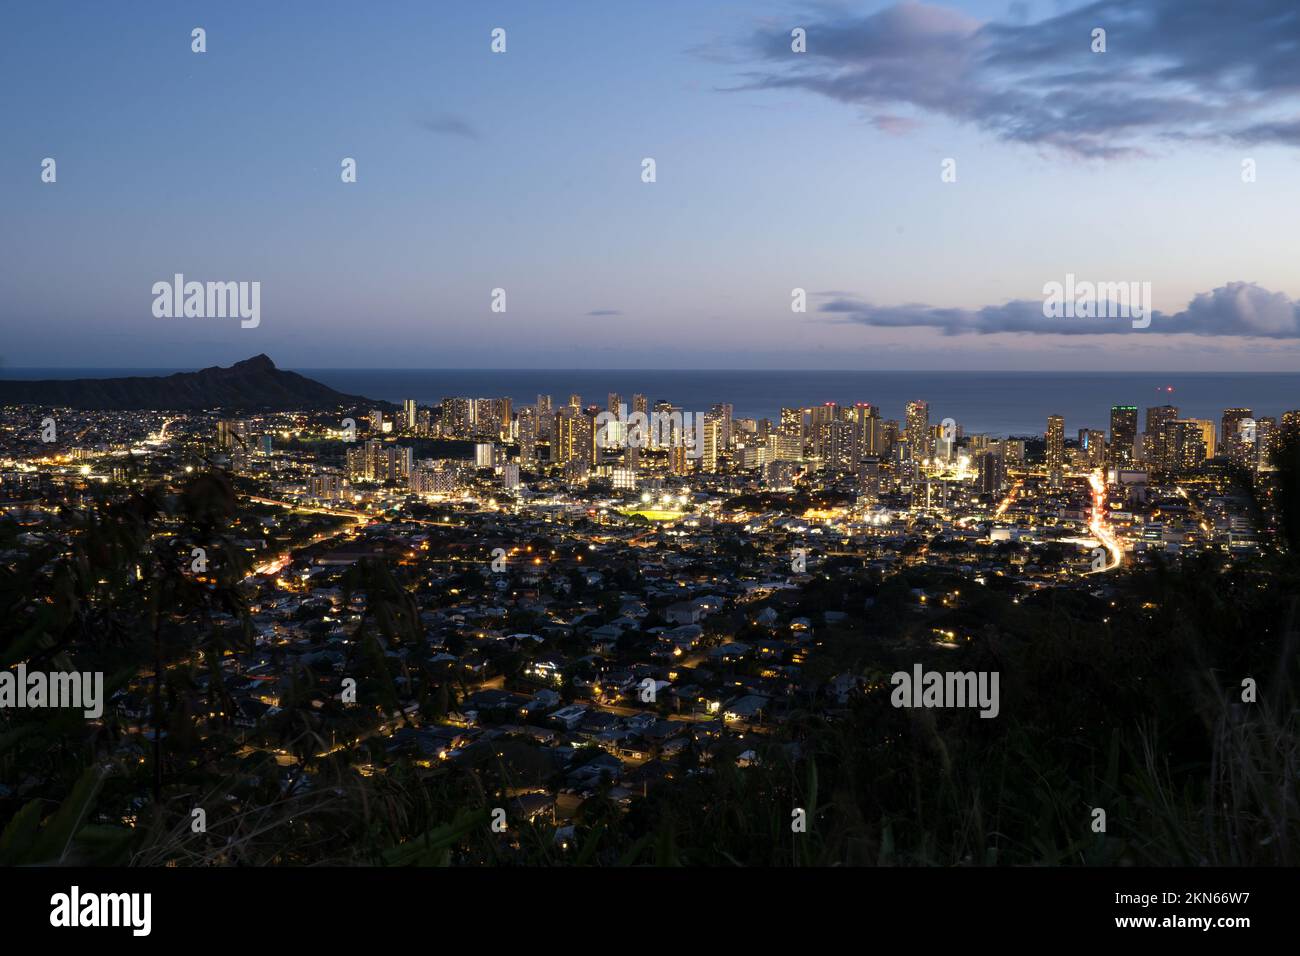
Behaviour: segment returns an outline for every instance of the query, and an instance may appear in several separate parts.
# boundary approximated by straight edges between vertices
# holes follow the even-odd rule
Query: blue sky
[[[0,293],[6,366],[199,367],[267,352],[282,366],[1296,370],[1300,365],[1295,225],[1300,199],[1296,5],[1282,0],[1118,2],[764,4],[707,2],[281,3],[22,3],[0,12],[0,220]],[[1047,284],[1070,274],[1092,281],[1150,281],[1157,316],[1149,330],[1111,319],[1026,325]],[[154,318],[151,287],[180,271],[187,279],[260,281],[262,318],[255,330],[228,319]],[[1092,23],[1107,28],[1107,53],[1089,50]],[[808,30],[808,53],[789,53],[789,31]],[[358,182],[340,182],[342,158],[357,159]],[[794,287],[808,290],[808,312],[790,312]],[[492,28],[507,30],[507,53],[490,52]],[[57,160],[57,183],[40,182],[42,158]],[[490,312],[491,289],[506,289],[507,312]],[[192,28],[207,30],[207,53],[191,52]],[[942,183],[940,163],[955,157],[958,181]],[[641,182],[642,158],[656,160],[657,182]],[[1245,158],[1256,163],[1256,182],[1241,182]]]

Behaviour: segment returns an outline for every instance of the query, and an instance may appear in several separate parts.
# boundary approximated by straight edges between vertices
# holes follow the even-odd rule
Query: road
[[[1104,547],[1110,560],[1108,564],[1089,573],[1102,573],[1113,570],[1121,566],[1123,562],[1124,549],[1112,530],[1106,512],[1106,484],[1100,470],[1090,473],[1089,482],[1092,492],[1092,505],[1089,523],[1089,527],[1092,533]]]

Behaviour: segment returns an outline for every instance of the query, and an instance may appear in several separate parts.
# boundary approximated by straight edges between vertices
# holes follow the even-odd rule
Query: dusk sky
[[[651,2],[96,3],[9,4],[0,16],[0,292],[4,366],[180,368],[225,364],[263,351],[283,367],[451,367],[1300,370],[1300,216],[1300,9],[1295,0],[780,4],[675,0]],[[1070,275],[1097,282],[1150,282],[1156,315],[1147,330],[1120,319],[1045,319],[1042,286]],[[261,282],[261,325],[245,329],[233,318],[155,318],[151,287],[178,272],[188,280]],[[807,289],[807,313],[791,312],[791,289]],[[356,158],[357,183],[340,181],[343,158]],[[790,51],[793,28],[807,30],[807,53]],[[506,289],[507,312],[490,311],[492,289]],[[207,53],[191,52],[193,28],[206,29]],[[506,30],[506,53],[491,52],[491,30]],[[44,158],[57,160],[57,182],[41,182]],[[1106,29],[1106,53],[1091,51],[1093,28]],[[642,182],[643,158],[655,159],[657,182]],[[956,182],[940,178],[946,158],[956,159]],[[1253,160],[1256,181],[1243,183],[1243,160]]]

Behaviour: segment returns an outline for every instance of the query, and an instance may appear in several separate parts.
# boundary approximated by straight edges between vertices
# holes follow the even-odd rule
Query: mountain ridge
[[[20,380],[0,378],[0,405],[38,405],[93,410],[198,411],[218,408],[248,411],[326,410],[346,406],[366,405],[396,408],[391,403],[343,393],[297,373],[279,369],[267,354],[261,353],[226,367],[214,366],[194,371],[154,377],[136,376],[117,378]]]

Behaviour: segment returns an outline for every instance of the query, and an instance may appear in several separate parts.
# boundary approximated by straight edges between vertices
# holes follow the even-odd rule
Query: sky
[[[1166,0],[781,3],[696,0],[520,2],[94,2],[8,3],[0,14],[0,363],[8,367],[198,368],[267,353],[282,367],[1300,370],[1300,243],[1300,6],[1292,0]],[[237,317],[156,317],[154,283],[259,282],[259,323],[245,329]],[[1043,315],[1044,288],[1065,281],[1150,284],[1151,321]],[[356,160],[356,182],[343,182],[343,159]],[[206,52],[193,52],[193,29],[205,30]],[[505,312],[493,311],[493,289],[505,289]],[[793,311],[793,289],[805,290],[806,311]],[[491,49],[496,28],[505,31],[505,52]]]

